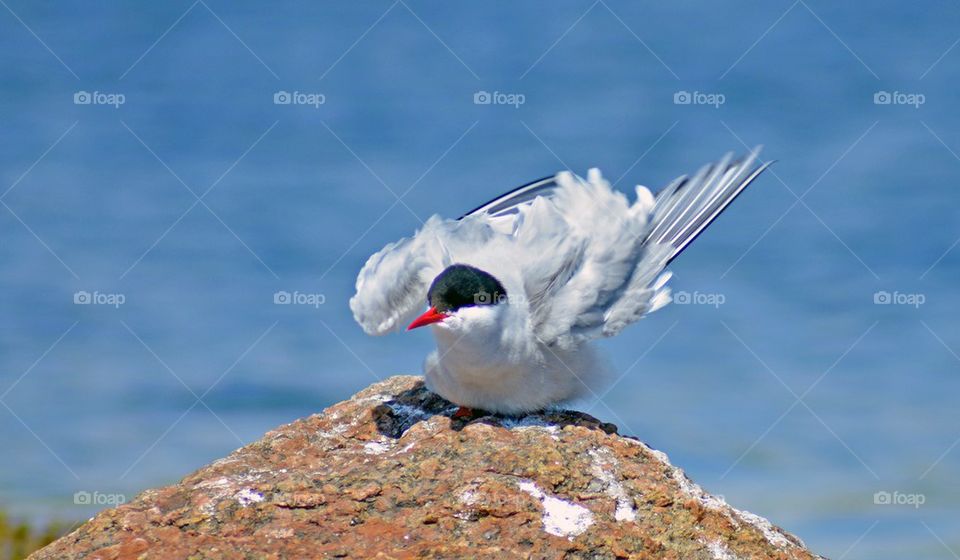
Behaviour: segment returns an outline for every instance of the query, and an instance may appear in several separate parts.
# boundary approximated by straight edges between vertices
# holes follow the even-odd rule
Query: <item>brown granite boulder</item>
[[[817,559],[798,539],[755,515],[737,510],[701,490],[661,453],[634,439],[618,435],[614,426],[577,412],[551,412],[514,419],[487,416],[470,419],[450,418],[457,407],[425,390],[419,377],[390,377],[321,413],[271,431],[259,440],[165,488],[146,491],[128,504],[102,512],[79,528],[31,556],[35,560],[71,558],[103,559],[252,558],[532,558]]]

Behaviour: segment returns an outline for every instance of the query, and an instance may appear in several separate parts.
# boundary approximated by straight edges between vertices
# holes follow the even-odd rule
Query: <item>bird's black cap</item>
[[[461,264],[455,264],[448,267],[435,278],[428,291],[428,304],[443,314],[464,307],[483,305],[494,305],[506,300],[506,291],[501,283],[493,276],[486,272],[472,266]]]

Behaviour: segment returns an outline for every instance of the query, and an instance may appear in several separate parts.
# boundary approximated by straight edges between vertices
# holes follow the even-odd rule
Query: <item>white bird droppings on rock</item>
[[[554,440],[558,440],[559,427],[541,416],[537,415],[531,415],[520,418],[498,418],[499,423],[506,429],[516,429],[520,430],[527,429],[539,429],[548,432]]]
[[[388,402],[387,405],[398,419],[403,422],[412,424],[430,418],[433,414],[418,407],[395,402]]]
[[[459,494],[459,500],[466,505],[471,506],[477,502],[477,498],[475,492],[470,487]]]
[[[242,489],[234,496],[237,501],[242,507],[246,507],[254,503],[262,502],[264,499],[263,495],[250,489],[246,488]]]
[[[544,530],[549,534],[563,537],[572,538],[583,533],[594,523],[592,511],[584,507],[546,494],[531,481],[523,481],[518,483],[519,488],[541,502],[544,510],[543,520]]]
[[[712,540],[707,543],[707,547],[714,560],[739,560],[737,556],[733,554],[723,542],[719,540]]]
[[[386,452],[391,448],[391,443],[384,441],[371,441],[364,444],[363,448],[365,453],[370,454],[378,455]]]
[[[616,521],[636,521],[636,512],[632,499],[613,471],[618,470],[616,458],[608,450],[590,450],[591,462],[591,473],[605,485],[605,493],[613,498],[616,504],[614,517]]]

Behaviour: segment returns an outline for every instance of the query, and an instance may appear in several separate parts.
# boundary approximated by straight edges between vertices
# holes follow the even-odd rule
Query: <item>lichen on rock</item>
[[[516,418],[451,418],[457,407],[426,390],[420,377],[398,376],[379,382],[323,412],[284,426],[166,488],[146,491],[129,503],[102,512],[70,534],[32,555],[34,559],[85,558],[115,559],[140,558],[534,558],[818,559],[796,538],[755,515],[735,509],[703,491],[661,453],[634,439],[618,435],[615,427],[578,412],[552,411]]]

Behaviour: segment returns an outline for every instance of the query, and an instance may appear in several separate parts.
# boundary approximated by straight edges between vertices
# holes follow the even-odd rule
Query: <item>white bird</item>
[[[459,414],[475,408],[508,415],[534,411],[596,392],[607,376],[607,369],[591,345],[591,340],[618,334],[624,327],[671,302],[666,266],[686,247],[770,164],[755,165],[759,148],[740,161],[732,161],[731,153],[715,164],[703,166],[693,177],[680,176],[654,196],[646,187],[636,186],[636,199],[631,205],[624,194],[613,190],[597,169],[590,169],[585,179],[564,171],[513,190],[453,221],[433,215],[413,237],[399,240],[370,257],[359,274],[350,306],[357,322],[372,336],[430,325],[438,345],[423,364],[426,384],[431,391],[462,407]]]

